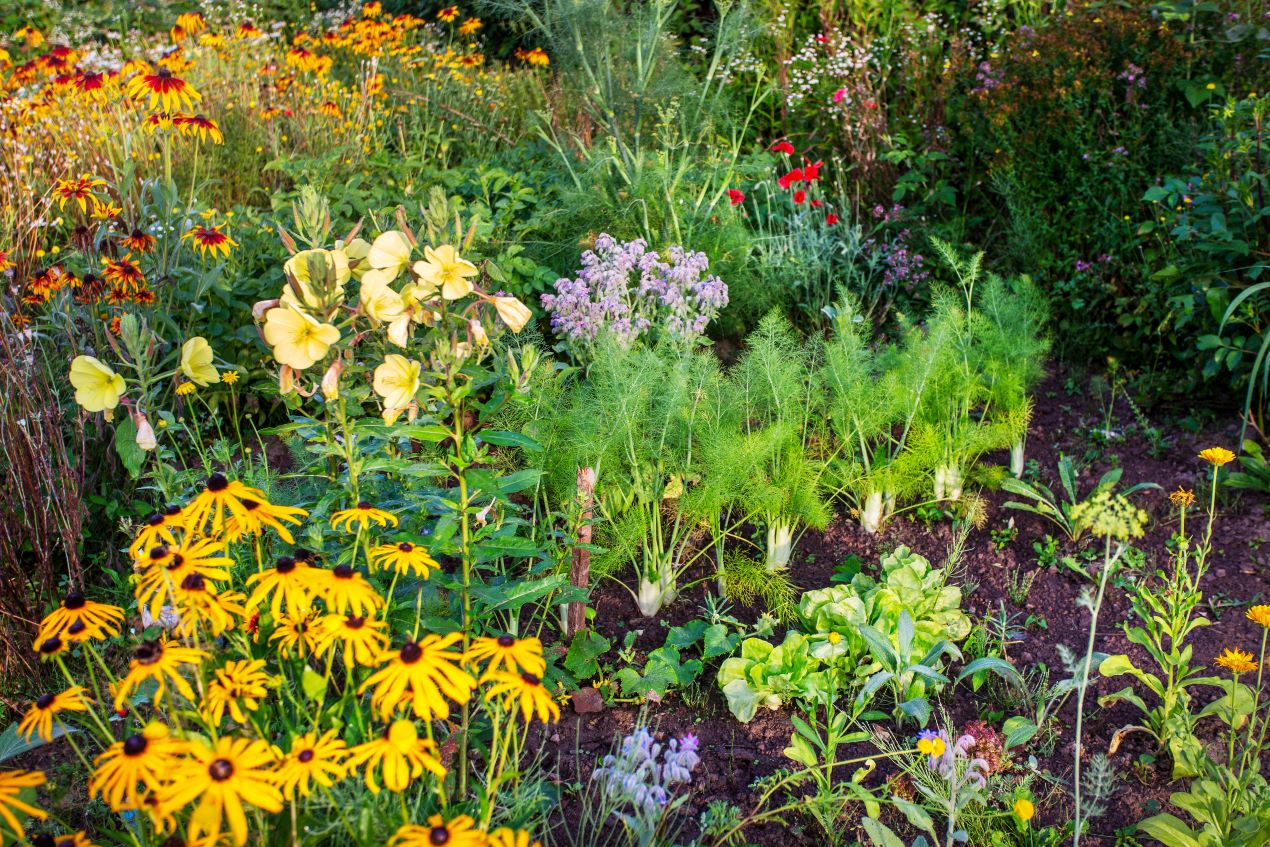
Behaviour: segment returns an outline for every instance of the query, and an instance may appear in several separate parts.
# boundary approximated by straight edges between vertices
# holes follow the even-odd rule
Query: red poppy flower
[[[735,189],[729,189],[727,192],[731,205],[734,206],[738,205],[744,201],[746,196],[742,191]]]
[[[787,189],[792,185],[803,181],[804,177],[802,169],[796,168],[785,175],[779,178],[778,183],[782,189]]]
[[[813,199],[810,204],[812,208],[821,208],[823,205],[823,201],[818,199]]]
[[[807,181],[811,182],[819,179],[820,175],[819,173],[820,169],[823,165],[823,160],[819,160],[812,164],[806,164],[802,170],[802,174]]]
[[[794,191],[793,200],[795,204],[802,204],[806,199],[806,192],[803,190]]]
[[[783,153],[791,156],[795,151],[793,145],[787,141],[779,141],[770,148],[774,152]]]
[[[830,213],[826,217],[826,224],[832,226],[839,222],[839,218],[836,214]]]

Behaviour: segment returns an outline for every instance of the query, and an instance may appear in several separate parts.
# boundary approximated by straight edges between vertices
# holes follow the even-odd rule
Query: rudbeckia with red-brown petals
[[[157,72],[141,74],[133,78],[128,85],[128,95],[137,100],[148,100],[149,109],[171,112],[179,109],[192,110],[194,103],[201,101],[202,97],[189,83],[173,74],[168,68],[162,67]]]
[[[206,258],[209,252],[214,258],[218,256],[228,257],[233,249],[239,245],[220,229],[224,225],[208,226],[198,225],[192,228],[182,236],[182,240],[191,240],[200,253],[201,258]]]
[[[135,292],[140,291],[145,285],[145,278],[138,264],[131,260],[131,252],[116,260],[105,260],[103,268],[103,277],[114,287],[121,290]]]
[[[223,135],[216,121],[201,114],[192,115],[188,114],[177,114],[172,119],[173,125],[180,129],[183,135],[197,135],[201,141],[205,141],[210,137],[213,143],[222,144],[224,140]]]
[[[93,189],[107,185],[105,180],[84,174],[75,179],[59,179],[52,193],[59,199],[59,209],[64,208],[68,200],[75,200],[81,211],[86,213],[88,202],[93,196]]]

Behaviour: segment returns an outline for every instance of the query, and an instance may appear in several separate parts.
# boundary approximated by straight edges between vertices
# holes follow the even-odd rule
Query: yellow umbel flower
[[[1096,493],[1085,501],[1074,506],[1071,511],[1071,520],[1073,524],[1099,537],[1110,537],[1122,541],[1143,536],[1148,519],[1147,513],[1134,505],[1124,497],[1104,490]]]

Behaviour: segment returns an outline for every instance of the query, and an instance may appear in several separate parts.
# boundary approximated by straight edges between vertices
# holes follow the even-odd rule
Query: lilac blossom
[[[704,253],[687,251],[682,246],[672,246],[665,252],[667,259],[649,249],[644,239],[621,243],[605,233],[596,238],[595,249],[582,253],[581,268],[574,279],[560,278],[555,284],[555,293],[543,295],[542,304],[551,315],[551,328],[576,352],[591,345],[603,335],[609,335],[626,348],[645,336],[664,337],[691,347],[704,332],[707,325],[728,302],[728,286],[717,276],[709,274],[709,259]]]

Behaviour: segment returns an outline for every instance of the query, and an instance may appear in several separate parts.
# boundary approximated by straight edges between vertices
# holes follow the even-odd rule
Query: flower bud
[[[337,357],[332,363],[323,376],[321,383],[321,390],[326,400],[331,401],[338,399],[339,395],[339,381],[345,366],[342,359]]]
[[[513,332],[518,333],[523,329],[532,316],[531,310],[515,297],[505,296],[495,296],[493,300],[494,306],[499,316]]]
[[[154,450],[157,446],[157,440],[155,432],[152,426],[144,413],[137,412],[133,414],[133,419],[136,426],[136,443],[139,448],[145,451],[149,451]]]

